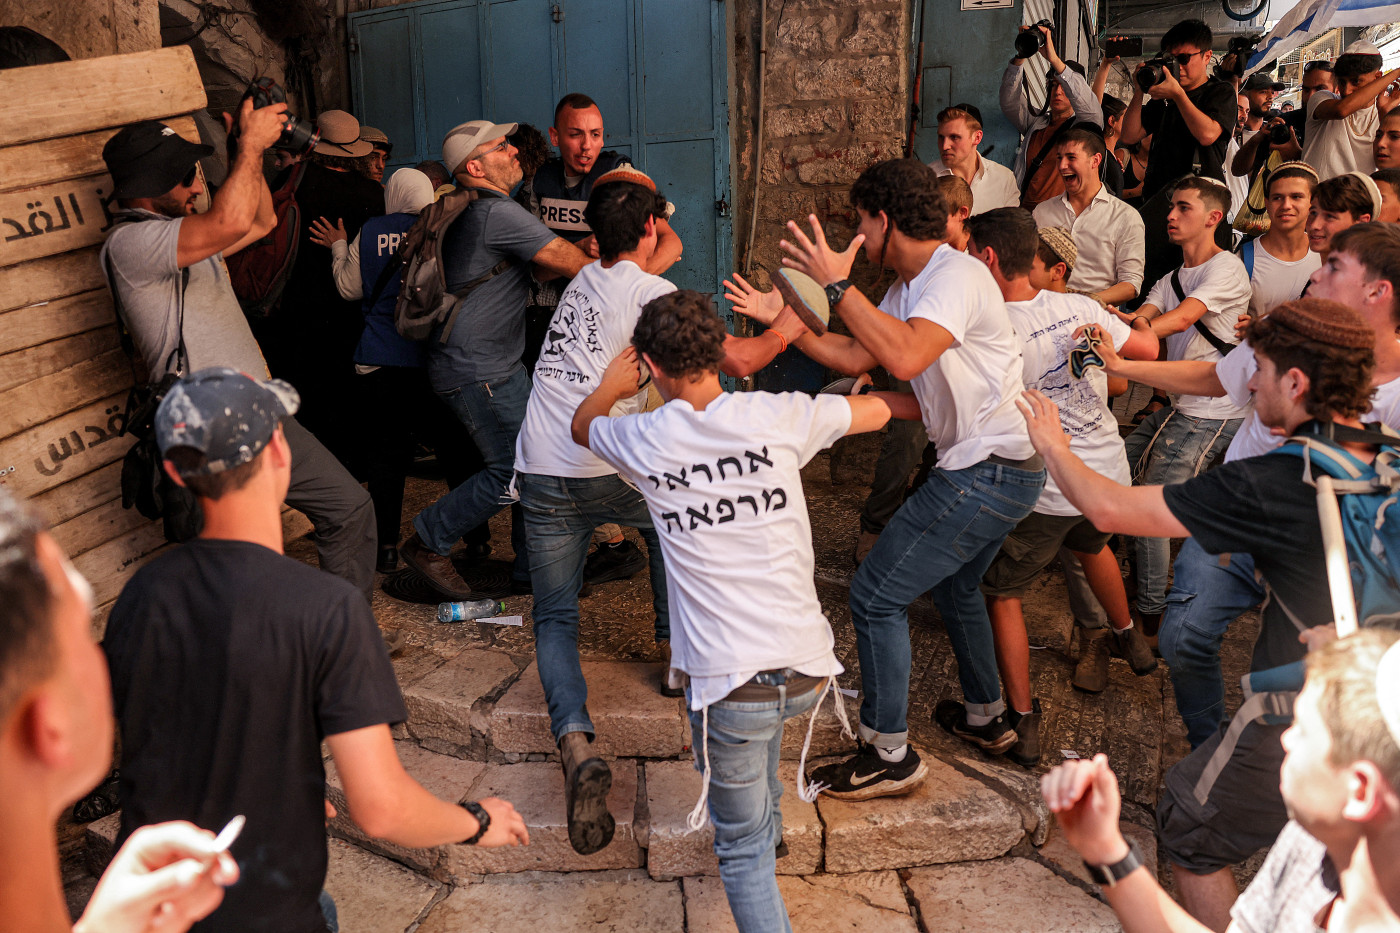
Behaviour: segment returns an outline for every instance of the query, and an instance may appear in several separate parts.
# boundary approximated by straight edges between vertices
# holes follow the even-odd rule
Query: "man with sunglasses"
[[[1209,74],[1213,36],[1205,22],[1192,19],[1175,24],[1162,38],[1162,54],[1175,60],[1177,75],[1165,69],[1161,81],[1144,93],[1136,81],[1142,74],[1142,65],[1134,77],[1131,100],[1124,118],[1120,144],[1132,144],[1151,134],[1154,140],[1144,182],[1143,197],[1148,200],[1178,178],[1191,173],[1224,181],[1224,157],[1236,123],[1237,109],[1236,93],[1232,85]]]
[[[102,259],[122,322],[135,344],[135,368],[146,381],[158,382],[164,375],[223,365],[265,379],[269,370],[231,285],[223,259],[264,237],[276,223],[270,192],[262,172],[263,154],[279,137],[286,119],[284,103],[256,109],[245,99],[238,115],[238,144],[227,179],[205,213],[196,213],[196,203],[205,190],[196,163],[213,151],[211,146],[189,143],[162,122],[146,121],[121,128],[102,150],[120,215],[103,248]],[[285,431],[293,456],[291,483],[284,501],[311,518],[321,567],[351,582],[368,600],[372,591],[375,553],[374,513],[368,494],[312,434],[293,418],[286,419]]]

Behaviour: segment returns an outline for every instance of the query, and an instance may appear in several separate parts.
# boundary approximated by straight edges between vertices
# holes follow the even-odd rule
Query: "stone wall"
[[[767,78],[764,96],[765,128],[760,152],[756,152],[759,4],[735,4],[731,99],[735,196],[738,207],[734,237],[739,268],[752,267],[760,281],[767,281],[760,268],[778,269],[785,221],[815,213],[825,226],[832,244],[843,247],[853,234],[856,220],[848,200],[849,185],[873,162],[902,155],[907,126],[909,3],[887,0],[768,0]],[[756,234],[751,258],[744,255],[754,203],[754,169],[759,175]],[[856,260],[856,282],[870,284],[874,270],[863,260]]]
[[[91,58],[160,48],[157,0],[0,0],[0,25],[27,27],[58,44],[74,59]]]

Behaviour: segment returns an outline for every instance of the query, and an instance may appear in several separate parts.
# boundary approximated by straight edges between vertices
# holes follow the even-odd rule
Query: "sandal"
[[[1131,420],[1133,425],[1139,425],[1149,416],[1161,410],[1173,406],[1170,397],[1154,393],[1147,404],[1133,415]]]

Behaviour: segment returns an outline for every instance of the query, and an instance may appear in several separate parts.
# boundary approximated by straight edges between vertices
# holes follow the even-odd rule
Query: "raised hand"
[[[774,289],[766,293],[759,290],[737,273],[733,273],[730,279],[724,279],[725,297],[733,306],[735,311],[765,326],[770,326],[785,306],[780,294]]]
[[[814,213],[807,217],[813,233],[810,239],[792,220],[786,224],[796,243],[783,239],[779,246],[788,254],[782,260],[784,266],[803,272],[824,287],[848,278],[856,253],[866,240],[863,234],[856,235],[844,252],[836,252],[829,246],[822,227]]]

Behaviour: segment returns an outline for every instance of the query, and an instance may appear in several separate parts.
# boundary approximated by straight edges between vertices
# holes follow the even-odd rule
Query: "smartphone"
[[[1141,37],[1116,36],[1104,38],[1102,45],[1102,49],[1105,55],[1110,57],[1115,56],[1122,58],[1133,58],[1142,56],[1143,41]]]

